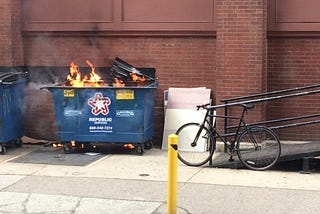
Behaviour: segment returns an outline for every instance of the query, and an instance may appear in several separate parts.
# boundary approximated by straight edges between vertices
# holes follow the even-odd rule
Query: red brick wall
[[[215,80],[215,39],[212,37],[167,37],[163,38],[159,37],[98,37],[76,36],[60,37],[62,36],[53,36],[49,37],[25,37],[24,44],[25,64],[31,66],[43,65],[68,66],[72,60],[79,65],[86,66],[85,61],[88,58],[96,67],[100,66],[111,67],[116,56],[124,59],[133,65],[139,67],[152,67],[156,68],[159,84],[156,97],[155,124],[155,143],[159,145],[161,141],[163,125],[163,91],[169,87],[196,87],[203,86],[214,89]],[[34,114],[46,118],[49,122],[48,127],[54,119],[48,118],[45,112],[36,110],[39,108],[47,108],[52,109],[52,103],[44,102],[43,105],[37,106],[33,110]],[[28,134],[33,135],[33,131],[37,128],[31,122],[31,117],[27,126]],[[44,95],[33,91],[34,99]],[[48,135],[43,130],[42,138]],[[42,127],[47,126],[42,123]]]
[[[217,41],[216,94],[218,102],[222,98],[227,98],[241,96],[256,93],[260,93],[266,90],[266,24],[264,20],[266,19],[266,1],[262,0],[249,0],[243,1],[224,0],[216,2],[217,17],[216,21],[217,29]],[[258,107],[250,114],[251,120],[263,120],[265,117],[265,108]],[[230,112],[232,114],[239,114],[238,110]]]
[[[0,53],[1,59],[0,64],[3,65],[12,65],[12,53],[11,55],[12,47],[12,41],[11,36],[12,32],[11,17],[11,1],[9,0],[5,0],[1,2],[0,7],[0,30],[1,28],[0,35]]]
[[[0,2],[0,30],[1,28],[0,35],[0,55],[1,59],[0,62],[0,66],[8,66],[23,65],[22,39],[21,33],[20,12],[20,0],[4,0]]]
[[[276,90],[302,86],[315,84],[319,84],[320,76],[320,38],[296,38],[273,38],[269,39],[268,48],[268,90]],[[273,101],[268,103],[269,110],[268,115],[268,119],[282,118],[312,114],[318,114],[320,110],[320,94]],[[281,139],[302,140],[318,140],[320,137],[320,131],[319,133],[320,124],[312,125],[283,129],[277,131],[280,135]]]

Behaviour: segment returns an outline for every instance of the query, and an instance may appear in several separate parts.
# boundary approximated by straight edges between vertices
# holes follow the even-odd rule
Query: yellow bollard
[[[176,214],[177,196],[177,172],[178,152],[178,136],[175,134],[170,134],[168,137],[168,186],[167,203],[168,207],[167,208],[167,213],[170,214]]]

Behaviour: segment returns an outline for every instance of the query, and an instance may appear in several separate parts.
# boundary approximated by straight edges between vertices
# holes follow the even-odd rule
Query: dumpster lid
[[[0,82],[13,82],[19,79],[26,77],[26,73],[24,72],[0,72]]]
[[[150,68],[149,71],[144,69],[144,70],[139,69],[135,67],[123,60],[118,57],[116,57],[114,63],[114,64],[111,70],[115,72],[113,73],[116,73],[116,75],[128,77],[130,72],[143,76],[149,80],[155,80],[155,73],[154,68],[152,73],[150,73]]]

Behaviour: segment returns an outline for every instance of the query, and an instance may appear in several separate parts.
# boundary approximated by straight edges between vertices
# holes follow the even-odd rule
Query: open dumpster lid
[[[111,70],[115,73],[121,75],[117,77],[123,76],[127,77],[130,76],[130,72],[138,75],[143,76],[148,80],[155,80],[155,69],[151,70],[153,71],[151,73],[149,68],[149,70],[143,69],[139,69],[135,67],[123,60],[118,57],[116,57],[114,63]]]

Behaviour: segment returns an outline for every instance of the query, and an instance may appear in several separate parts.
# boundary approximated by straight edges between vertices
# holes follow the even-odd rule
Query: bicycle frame
[[[241,130],[243,127],[245,131],[248,130],[248,126],[244,120],[244,116],[248,109],[244,108],[240,117],[234,116],[216,115],[211,112],[215,109],[206,109],[207,111],[198,131],[193,143],[190,145],[195,145],[200,135],[200,134],[204,127],[208,126],[210,131],[210,135],[214,137],[213,138],[215,141],[217,138],[221,139],[224,144],[228,149],[230,152],[234,152],[235,144],[237,142],[238,138],[242,132]],[[230,119],[239,120],[239,122],[235,133],[230,136],[234,135],[234,139],[229,143],[227,139],[226,141],[227,136],[224,136],[224,134],[220,134],[215,127],[210,120],[213,118],[219,118]]]

